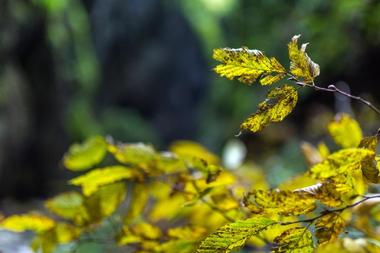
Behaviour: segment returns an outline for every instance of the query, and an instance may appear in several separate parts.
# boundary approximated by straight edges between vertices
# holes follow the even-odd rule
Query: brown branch
[[[360,102],[364,104],[370,108],[374,111],[379,115],[380,115],[380,109],[376,107],[370,102],[366,100],[359,96],[355,96],[348,93],[340,89],[334,85],[329,85],[327,88],[315,85],[314,83],[312,84],[307,83],[297,80],[294,76],[289,73],[288,74],[289,77],[288,80],[294,81],[295,84],[300,86],[303,87],[308,87],[313,89],[317,91],[321,91],[333,93],[337,93],[352,99]]]
[[[315,217],[308,219],[296,221],[286,222],[281,222],[278,224],[283,225],[289,225],[299,223],[311,223],[308,225],[310,225],[316,221],[318,219],[326,215],[333,213],[339,213],[347,209],[352,208],[361,204],[369,199],[380,198],[380,195],[374,195],[372,196],[364,196],[363,199],[360,200],[350,205],[337,209],[323,211],[321,214]]]

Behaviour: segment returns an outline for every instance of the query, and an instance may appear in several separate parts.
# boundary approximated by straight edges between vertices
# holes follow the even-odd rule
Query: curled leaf
[[[292,39],[288,46],[289,55],[290,61],[290,70],[293,75],[298,79],[302,80],[306,83],[313,83],[315,77],[316,77],[320,74],[320,70],[319,65],[312,61],[306,52],[307,43],[302,45],[300,49],[298,46],[298,40],[301,35],[295,35]]]

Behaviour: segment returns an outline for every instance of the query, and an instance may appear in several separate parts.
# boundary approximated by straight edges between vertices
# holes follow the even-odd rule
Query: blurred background
[[[302,34],[301,42],[311,42],[308,48],[309,56],[321,66],[321,75],[316,81],[321,87],[334,83],[376,103],[380,101],[379,83],[380,51],[380,2],[376,0],[339,0],[333,1],[311,0],[110,0],[0,0],[0,198],[5,204],[8,199],[27,200],[51,196],[60,190],[66,176],[61,164],[62,156],[70,144],[96,134],[107,135],[125,142],[150,142],[158,149],[165,149],[172,140],[189,139],[198,141],[220,155],[231,140],[240,141],[248,148],[247,159],[263,166],[273,185],[306,167],[299,146],[301,140],[316,142],[324,139],[326,123],[339,111],[351,113],[358,118],[367,134],[372,134],[379,126],[379,118],[360,104],[329,94],[317,93],[310,90],[302,91],[299,104],[294,113],[283,123],[269,127],[260,134],[244,134],[236,138],[240,122],[256,110],[256,105],[265,98],[266,89],[257,85],[248,86],[216,76],[211,69],[217,64],[212,58],[212,49],[219,47],[238,47],[245,46],[262,50],[268,55],[277,57],[284,66],[288,66],[287,43],[294,34]]]

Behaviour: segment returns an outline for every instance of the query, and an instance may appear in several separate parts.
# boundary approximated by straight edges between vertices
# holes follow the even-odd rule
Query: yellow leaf
[[[220,49],[214,49],[213,56],[214,59],[222,63],[214,68],[216,73],[231,80],[235,78],[241,82],[246,84],[250,84],[258,80],[260,80],[261,85],[270,85],[280,80],[285,77],[286,71],[282,65],[274,58],[269,58],[260,51],[256,50],[250,50],[246,48],[233,49],[229,48],[224,48]]]
[[[322,162],[313,166],[310,170],[309,173],[311,176],[317,179],[325,179],[341,174],[346,173],[350,173],[356,170],[360,170],[364,161],[373,160],[375,156],[374,152],[370,150],[361,148],[350,148],[341,150],[330,155]]]
[[[362,132],[358,122],[349,115],[344,113],[341,113],[336,116],[334,121],[333,121],[328,125],[328,129],[329,133],[335,142],[337,144],[343,148],[357,148],[363,137]]]
[[[306,51],[307,44],[303,44],[300,49],[298,46],[298,40],[301,35],[295,35],[292,39],[288,46],[289,55],[290,61],[290,68],[291,74],[293,74],[297,79],[306,83],[313,83],[315,77],[316,77],[320,74],[320,70],[319,65],[313,62],[310,58],[305,51]]]
[[[256,214],[279,214],[287,216],[292,215],[298,215],[308,213],[312,211],[316,208],[315,199],[312,194],[303,191],[298,192],[294,192],[285,190],[274,190],[270,191],[258,190],[254,190],[246,195],[243,201],[246,207],[252,212]]]
[[[196,158],[201,159],[205,161],[209,164],[218,165],[219,163],[219,158],[204,147],[196,142],[188,141],[182,140],[184,141],[177,141],[171,144],[170,148],[170,152],[171,151],[176,154],[180,157],[186,159],[190,159]]]
[[[276,222],[269,219],[262,217],[258,217],[245,220],[237,221],[226,225],[220,228],[215,232],[210,235],[203,240],[197,250],[198,253],[209,253],[214,252],[227,253],[231,251],[244,245],[247,239],[258,234],[268,228]]]
[[[323,159],[321,155],[317,149],[311,144],[307,142],[302,142],[301,145],[301,150],[304,157],[308,165],[311,166],[316,164],[322,161]]]
[[[109,184],[101,187],[93,194],[85,199],[85,205],[91,218],[91,221],[99,221],[103,218],[109,216],[114,213],[119,206],[125,198],[126,192],[125,184],[121,182],[116,182],[118,183]]]
[[[152,146],[141,143],[137,143],[133,144],[122,144],[117,146],[109,144],[108,149],[115,157],[121,163],[133,166],[138,166],[145,169],[150,166],[152,162],[156,157],[157,154]]]
[[[13,215],[8,217],[1,221],[0,226],[0,228],[15,232],[23,232],[29,230],[33,231],[37,233],[40,233],[50,229],[55,226],[55,221],[48,217],[37,214],[24,214],[22,215]]]
[[[95,136],[88,139],[82,144],[75,144],[71,146],[67,154],[64,155],[63,161],[66,168],[73,171],[78,171],[87,169],[101,162],[104,157],[106,153],[106,149],[107,145],[103,137],[99,136]]]
[[[340,215],[340,213],[330,213],[328,214],[323,216],[317,220],[315,225],[316,227],[316,235],[319,244],[324,244],[328,243],[337,239],[339,235],[343,230],[345,226],[345,221]]]
[[[125,179],[137,178],[141,178],[141,175],[137,171],[132,168],[128,168],[123,166],[112,166],[108,167],[95,169],[89,172],[84,175],[77,177],[69,181],[70,184],[83,187],[82,188],[84,196],[89,196],[98,190],[99,187],[105,185],[118,181]]]
[[[260,131],[270,123],[274,122],[278,122],[282,121],[285,117],[291,113],[295,106],[297,102],[298,98],[298,94],[295,88],[291,86],[285,85],[284,87],[278,88],[273,89],[269,92],[265,101],[260,103],[256,112],[243,122],[240,126],[241,130],[248,130],[254,132]]]
[[[84,197],[80,194],[76,192],[66,192],[68,193],[63,193],[48,200],[45,203],[46,208],[55,214],[63,218],[74,221],[75,224],[81,225],[85,224],[89,220],[89,216],[86,209],[84,205]]]
[[[184,239],[188,241],[196,241],[202,238],[206,235],[207,230],[204,228],[199,226],[195,227],[186,226],[184,227],[180,227],[170,228],[167,233],[170,237],[178,239]]]
[[[307,228],[301,227],[292,228],[283,232],[280,236],[276,237],[274,241],[276,244],[272,252],[277,253],[309,253],[313,252],[314,248],[312,236],[311,232]]]

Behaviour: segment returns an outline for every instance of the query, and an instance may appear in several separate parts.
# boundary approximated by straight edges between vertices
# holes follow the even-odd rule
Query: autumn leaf
[[[279,214],[287,216],[294,215],[298,215],[308,213],[312,211],[316,208],[315,199],[312,194],[305,192],[296,192],[285,190],[271,190],[267,191],[263,190],[253,190],[252,192],[248,193],[245,197],[243,201],[245,206],[252,212],[256,214]]]
[[[84,175],[75,178],[70,180],[69,183],[73,185],[80,186],[82,187],[83,193],[85,196],[89,196],[98,190],[99,187],[105,185],[118,181],[125,179],[141,178],[142,177],[136,170],[122,166],[118,165],[117,166],[113,166],[102,168],[92,170]]]
[[[0,228],[15,232],[23,232],[29,230],[33,231],[37,233],[40,233],[50,229],[54,227],[55,223],[55,221],[49,217],[38,214],[30,213],[32,214],[14,215],[10,216],[4,219],[0,222]]]
[[[278,122],[282,121],[285,117],[291,113],[295,106],[298,100],[298,94],[295,88],[286,84],[284,87],[278,88],[273,89],[269,92],[265,101],[260,103],[256,112],[243,122],[240,126],[241,130],[248,130],[252,132],[257,132],[261,130],[268,125],[273,122]]]
[[[340,213],[335,212],[337,213],[330,213],[323,216],[317,220],[315,224],[316,228],[316,236],[318,240],[318,243],[322,245],[327,243],[333,241],[338,238],[338,236],[343,230],[345,226],[345,221],[342,217],[341,218]]]
[[[301,227],[295,227],[297,228],[292,228],[283,232],[282,234],[275,238],[274,242],[276,245],[272,252],[275,253],[309,253],[313,252],[314,248],[312,236],[311,232],[307,228]]]
[[[197,250],[198,253],[210,253],[214,252],[227,253],[231,251],[244,245],[247,239],[256,235],[263,231],[275,223],[275,222],[269,219],[261,217],[238,221],[234,222],[226,225],[220,228],[215,232],[210,235],[203,240]]]
[[[245,48],[234,49],[230,48],[221,48],[219,49],[214,49],[213,56],[214,59],[222,63],[214,68],[216,73],[231,80],[235,78],[241,82],[246,84],[250,84],[258,80],[260,81],[261,85],[270,85],[282,79],[286,74],[285,68],[274,58],[269,58],[260,51],[256,50],[252,50]]]
[[[313,83],[315,77],[316,77],[320,74],[320,70],[319,65],[313,62],[307,54],[306,51],[307,43],[301,45],[301,48],[298,47],[298,40],[301,35],[295,35],[292,39],[288,45],[289,56],[290,60],[290,70],[291,74],[301,81],[308,83]]]
[[[349,115],[344,113],[341,114],[338,114],[335,118],[335,120],[328,124],[328,129],[329,133],[335,142],[336,143],[343,148],[357,148],[363,137],[362,132],[358,122]]]
[[[73,144],[70,148],[67,154],[65,154],[63,161],[66,168],[70,170],[75,171],[85,170],[101,162],[105,155],[107,150],[106,142],[103,137],[99,136],[95,136],[88,139],[82,144]]]

